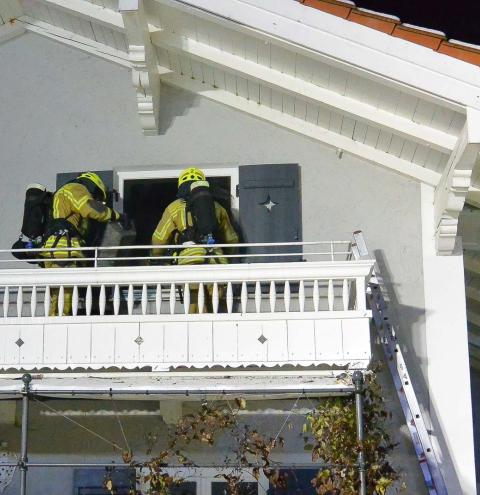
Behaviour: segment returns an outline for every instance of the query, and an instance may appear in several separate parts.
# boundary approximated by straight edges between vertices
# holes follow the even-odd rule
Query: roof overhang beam
[[[276,0],[231,0],[227,2],[219,0],[154,0],[162,4],[189,12],[218,23],[256,35],[266,36],[280,44],[296,51],[308,52],[324,62],[384,83],[437,102],[441,101],[457,111],[467,106],[480,109],[480,71],[472,65],[435,52],[429,49],[344,20],[315,9],[307,9],[295,2],[280,2]]]
[[[373,164],[381,165],[400,174],[433,186],[437,185],[441,174],[378,150],[362,143],[357,142],[345,136],[336,133],[262,105],[258,105],[256,101],[248,100],[221,89],[211,87],[174,72],[167,73],[167,69],[164,69],[165,74],[161,76],[162,81],[185,90],[196,93],[209,99],[244,112],[282,127],[359,157]]]
[[[431,147],[443,153],[450,153],[454,148],[457,140],[455,136],[378,109],[372,106],[292,76],[272,69],[189,38],[176,36],[160,30],[151,33],[152,43],[182,53],[225,70],[239,74],[245,78],[258,80],[262,84],[288,93],[296,97],[315,104],[324,106],[340,113],[387,131],[392,132],[402,137]]]
[[[126,52],[121,51],[97,42],[89,38],[70,32],[47,23],[30,17],[25,14],[16,20],[25,30],[76,48],[85,52],[113,62],[125,67],[131,67],[131,63]]]
[[[451,155],[442,175],[439,183],[435,190],[434,207],[437,254],[444,255],[450,255],[454,252],[457,233],[459,215],[462,210],[471,185],[472,177],[472,172],[477,162],[480,151],[480,111],[472,108],[467,108],[467,119],[457,144]]]
[[[46,5],[65,11],[65,12],[82,18],[88,21],[93,21],[96,23],[115,30],[123,32],[124,24],[121,14],[110,9],[102,7],[84,0],[42,0]]]

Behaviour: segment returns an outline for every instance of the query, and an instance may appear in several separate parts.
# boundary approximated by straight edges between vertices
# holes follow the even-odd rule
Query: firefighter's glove
[[[115,212],[116,216],[115,221],[119,223],[122,227],[124,230],[128,230],[132,228],[132,224],[130,219],[127,214]]]

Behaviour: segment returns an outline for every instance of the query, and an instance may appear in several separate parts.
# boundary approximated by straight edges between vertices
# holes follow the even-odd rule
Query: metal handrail
[[[90,254],[93,250],[94,255],[80,258],[83,262],[93,262],[95,267],[100,263],[151,260],[163,261],[196,259],[194,258],[217,259],[221,258],[230,259],[239,259],[292,257],[305,255],[319,257],[327,257],[332,261],[341,256],[347,259],[352,259],[352,241],[299,241],[295,242],[217,244],[212,245],[206,244],[195,244],[195,248],[203,248],[209,250],[209,253],[201,256],[195,255],[184,255],[174,256],[170,255],[150,256],[108,256],[108,253],[113,251],[120,252],[158,249],[165,250],[182,248],[177,245],[132,245],[91,247],[87,246],[79,247],[46,248],[0,249],[0,254],[11,254],[18,253],[33,254],[50,253],[52,257],[31,257],[23,259],[0,259],[0,264],[15,262],[37,264],[52,260],[59,264],[72,262],[72,258],[58,258],[52,255],[57,252],[85,252]],[[231,254],[227,252],[219,254],[212,254],[212,249],[223,248],[231,249],[244,248],[306,247],[307,246],[328,246],[330,249],[304,253],[303,251],[270,253],[239,253]],[[341,250],[336,250],[335,247],[346,246]],[[185,244],[185,248],[191,247]]]

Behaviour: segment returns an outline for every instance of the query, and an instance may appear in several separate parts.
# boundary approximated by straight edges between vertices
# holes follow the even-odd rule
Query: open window
[[[134,179],[124,180],[123,187],[124,210],[132,220],[136,231],[135,245],[147,245],[151,243],[152,235],[166,207],[176,199],[177,189],[177,177],[166,177],[164,178]],[[230,193],[232,177],[228,176],[209,176],[208,180],[216,200],[230,212],[232,207],[232,198]]]

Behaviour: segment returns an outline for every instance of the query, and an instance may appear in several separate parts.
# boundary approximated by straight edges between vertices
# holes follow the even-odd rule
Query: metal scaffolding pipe
[[[353,374],[352,378],[355,388],[356,418],[357,434],[357,438],[359,445],[358,462],[358,466],[360,482],[360,490],[359,495],[367,495],[367,486],[366,473],[365,456],[363,448],[364,434],[363,396],[364,388],[364,378],[362,372],[357,369]]]
[[[27,491],[26,481],[27,483],[28,457],[28,421],[29,405],[30,385],[32,378],[30,374],[24,374],[22,377],[23,384],[22,411],[21,440],[21,450],[19,463],[20,473],[20,495],[26,495]]]
[[[87,389],[83,390],[61,389],[30,390],[30,396],[49,396],[54,395],[80,397],[87,395],[103,395],[107,396],[120,395],[139,395],[154,396],[158,395],[187,396],[224,395],[282,395],[291,394],[289,395],[301,394],[306,396],[311,395],[348,395],[352,393],[352,388],[347,386],[326,389],[321,387],[273,389],[236,389],[228,390],[198,389],[194,390],[188,389],[180,389],[176,390],[166,389],[144,389],[140,390],[120,389]],[[5,390],[0,392],[0,395],[8,395],[10,396],[24,394],[20,391]]]

